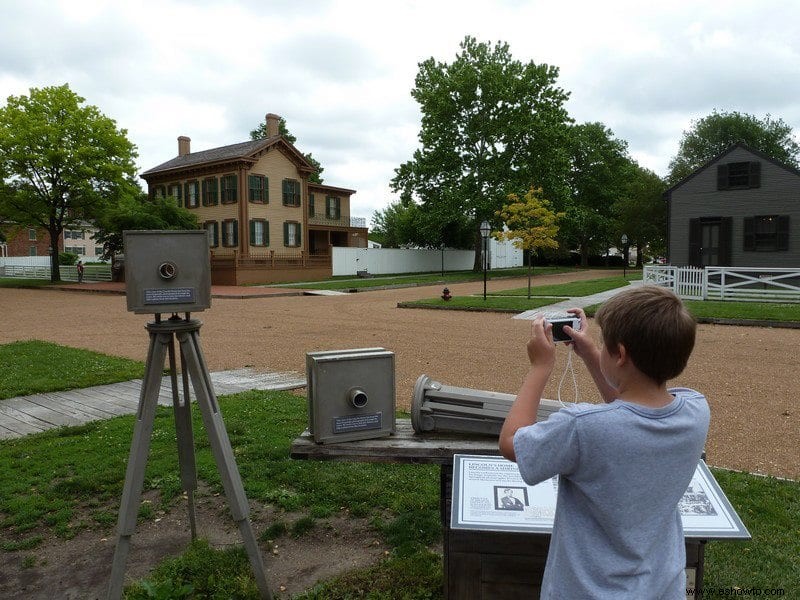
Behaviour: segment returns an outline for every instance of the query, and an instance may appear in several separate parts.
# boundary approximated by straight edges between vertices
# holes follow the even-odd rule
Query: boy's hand
[[[580,318],[580,330],[577,331],[568,325],[564,325],[564,332],[572,338],[572,341],[566,343],[572,346],[577,356],[585,360],[595,348],[594,343],[588,334],[588,320],[583,309],[579,308],[573,308],[566,311]]]
[[[541,317],[537,317],[532,324],[532,334],[530,339],[527,344],[527,352],[529,360],[532,366],[542,366],[552,370],[555,362],[555,345],[552,338],[552,325]]]

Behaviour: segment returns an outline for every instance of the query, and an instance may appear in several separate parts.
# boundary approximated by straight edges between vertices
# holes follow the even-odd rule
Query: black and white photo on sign
[[[494,486],[495,496],[495,508],[498,510],[513,510],[522,511],[528,504],[527,487]]]

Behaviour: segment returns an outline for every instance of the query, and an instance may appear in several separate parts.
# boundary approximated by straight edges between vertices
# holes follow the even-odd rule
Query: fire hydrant
[[[442,294],[441,298],[445,301],[449,301],[452,297],[448,288],[446,287],[445,287]]]

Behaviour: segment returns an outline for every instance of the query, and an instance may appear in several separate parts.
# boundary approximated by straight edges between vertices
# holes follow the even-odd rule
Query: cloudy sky
[[[465,34],[486,42],[507,41],[515,59],[560,67],[559,85],[572,94],[567,107],[576,122],[601,121],[629,144],[630,154],[641,164],[663,176],[684,130],[714,109],[780,117],[800,133],[800,2],[792,0],[672,2],[545,0],[155,0],[0,0],[0,98],[28,93],[29,88],[66,84],[118,124],[138,148],[140,173],[177,155],[177,136],[188,135],[195,151],[247,140],[268,111],[284,116],[301,152],[311,152],[323,165],[325,184],[356,189],[351,213],[368,218],[394,199],[388,186],[396,167],[410,158],[416,146],[421,114],[410,95],[419,63],[430,57],[451,63]]]

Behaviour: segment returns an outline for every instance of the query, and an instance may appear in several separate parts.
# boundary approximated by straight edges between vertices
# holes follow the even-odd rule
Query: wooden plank
[[[82,413],[86,415],[86,420],[106,419],[117,415],[107,410],[95,407],[94,405],[83,401],[83,398],[76,394],[67,392],[61,393],[50,393],[43,395],[50,401],[62,404],[70,407],[78,413]]]
[[[51,393],[46,394],[40,394],[24,397],[24,399],[37,404],[45,408],[79,420],[79,423],[108,417],[107,413],[90,408],[75,402],[67,397],[60,397]]]
[[[133,411],[127,407],[123,407],[109,402],[104,398],[98,398],[97,396],[89,394],[82,390],[75,390],[67,396],[56,393],[56,395],[67,398],[96,411],[103,413],[102,418],[110,418],[124,414],[129,414]]]
[[[38,419],[29,416],[13,408],[9,407],[4,404],[0,404],[0,415],[2,415],[5,426],[13,431],[22,435],[26,435],[32,433],[37,433],[45,430],[46,424]]]
[[[444,464],[452,463],[453,455],[457,453],[480,455],[499,455],[498,441],[496,437],[440,433],[430,434],[416,434],[412,428],[410,419],[396,419],[396,434],[387,437],[365,440],[317,444],[307,430],[292,443],[290,457],[300,459],[357,461],[368,462],[394,462]]]
[[[23,397],[24,398],[13,398],[5,402],[4,406],[18,410],[30,416],[40,420],[52,427],[70,426],[82,424],[81,420],[31,401]]]

